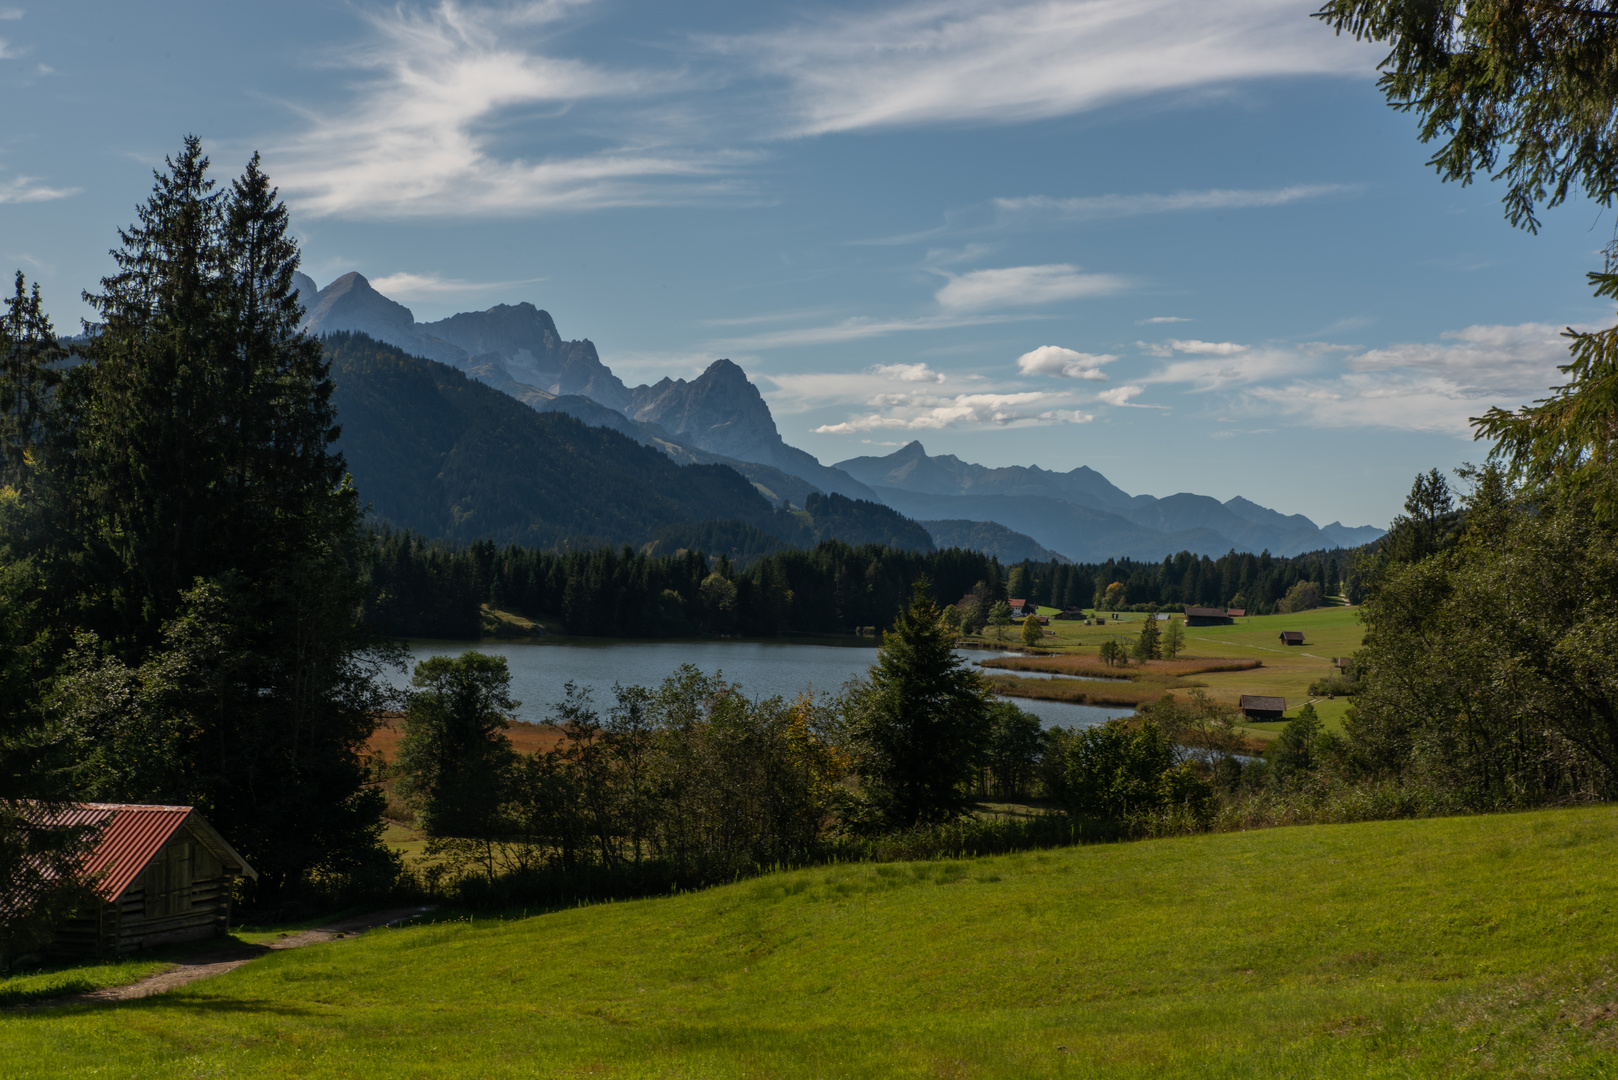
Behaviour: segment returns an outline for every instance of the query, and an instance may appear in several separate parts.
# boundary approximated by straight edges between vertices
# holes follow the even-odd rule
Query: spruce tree
[[[884,638],[865,688],[851,696],[851,726],[859,746],[859,768],[870,804],[881,824],[892,827],[908,827],[954,819],[970,806],[968,793],[984,752],[992,719],[991,696],[981,679],[953,652],[954,636],[942,623],[927,578],[915,583],[910,603]]]
[[[261,888],[287,890],[317,873],[349,870],[379,854],[381,796],[369,788],[361,755],[385,696],[372,677],[381,658],[360,628],[359,506],[331,444],[337,435],[327,368],[319,344],[300,334],[291,280],[299,259],[283,207],[255,159],[227,192],[216,191],[200,143],[193,136],[157,176],[153,192],[113,253],[118,269],[89,300],[101,314],[87,348],[91,362],[71,374],[64,397],[75,450],[61,472],[80,515],[66,532],[78,541],[57,563],[76,568],[77,606],[94,638],[77,652],[64,706],[89,762],[144,752],[119,740],[146,720],[162,725],[163,768],[84,769],[88,795],[157,800],[198,804],[262,874]],[[108,699],[72,689],[117,684],[125,677],[167,695]]]

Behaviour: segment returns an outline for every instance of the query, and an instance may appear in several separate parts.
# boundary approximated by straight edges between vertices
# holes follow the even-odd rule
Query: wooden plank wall
[[[181,830],[148,864],[147,869],[115,901],[101,905],[98,910],[75,917],[59,931],[51,952],[69,955],[121,955],[160,945],[224,935],[228,929],[235,878],[186,830]]]

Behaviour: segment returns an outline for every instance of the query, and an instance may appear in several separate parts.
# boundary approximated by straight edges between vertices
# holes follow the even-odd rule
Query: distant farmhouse
[[[1185,609],[1185,622],[1188,627],[1226,625],[1230,625],[1234,622],[1232,616],[1226,609],[1205,607],[1189,607]]]
[[[1286,708],[1285,699],[1281,697],[1242,695],[1239,700],[1239,708],[1246,719],[1258,721],[1269,721],[1282,719]]]
[[[83,868],[96,881],[95,890],[101,901],[91,911],[81,911],[59,931],[51,951],[70,955],[115,956],[158,945],[223,935],[228,931],[233,892],[238,876],[257,879],[258,874],[192,806],[82,803],[71,805],[53,818],[54,823],[73,826],[90,825],[99,829],[92,851],[86,857]]]
[[[1295,631],[1284,631],[1279,634],[1279,639],[1284,645],[1291,646],[1301,646],[1305,644],[1305,637],[1303,632]]]
[[[1007,600],[1013,617],[1024,617],[1036,613],[1037,605],[1027,600],[1014,598]]]

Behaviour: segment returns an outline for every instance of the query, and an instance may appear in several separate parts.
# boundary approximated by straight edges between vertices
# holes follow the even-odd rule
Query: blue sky
[[[738,361],[764,393],[786,438],[829,463],[920,439],[930,450],[992,465],[1093,466],[1129,492],[1239,495],[1324,522],[1386,524],[1418,471],[1483,458],[1465,422],[1488,406],[1529,402],[1555,380],[1563,327],[1611,321],[1583,282],[1613,230],[1611,214],[1584,203],[1549,211],[1538,237],[1505,225],[1495,184],[1440,185],[1409,117],[1388,109],[1373,85],[1381,48],[1337,38],[1309,17],[1311,2],[1143,0],[939,0],[855,5],[567,0],[527,4],[213,3],[0,3],[0,79],[11,107],[0,135],[0,266],[38,278],[60,328],[88,314],[78,296],[111,267],[106,252],[150,187],[150,170],[191,131],[203,137],[223,180],[256,148],[292,207],[307,271],[321,284],[354,268],[424,319],[526,298],[551,311],[565,337],[589,337],[626,383],[692,375],[721,355]]]

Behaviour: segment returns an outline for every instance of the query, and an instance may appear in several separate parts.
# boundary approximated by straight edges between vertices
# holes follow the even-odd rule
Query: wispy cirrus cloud
[[[868,317],[853,317],[830,324],[785,329],[744,336],[718,339],[706,343],[706,347],[720,351],[770,350],[776,348],[836,344],[906,333],[923,332],[1012,321],[1020,316],[994,315],[933,315],[906,319],[884,319]]]
[[[1275,207],[1324,197],[1359,192],[1362,186],[1332,183],[1300,185],[1271,189],[1215,189],[1158,194],[1112,194],[1070,197],[1030,196],[994,199],[993,205],[1004,220],[1028,219],[1071,222],[1132,217],[1159,214]]]
[[[11,203],[29,203],[49,201],[68,197],[79,193],[82,189],[75,187],[59,187],[48,184],[34,177],[24,176],[8,178],[0,177],[0,204]]]
[[[1512,325],[1477,325],[1440,334],[1436,342],[1402,343],[1374,349],[1358,349],[1316,342],[1248,346],[1237,343],[1171,342],[1176,351],[1196,358],[1175,359],[1141,381],[1147,384],[1181,384],[1199,392],[1224,391],[1230,411],[1251,415],[1282,416],[1316,427],[1384,428],[1469,436],[1469,420],[1496,405],[1513,408],[1546,394],[1547,388],[1563,379],[1556,367],[1566,361],[1568,344],[1561,327],[1543,322]]]
[[[761,74],[784,84],[781,121],[785,134],[802,135],[921,124],[1024,121],[1073,114],[1148,95],[1202,91],[1239,80],[1292,75],[1364,75],[1381,58],[1374,48],[1321,32],[1293,0],[1233,0],[1218,4],[1179,0],[920,0],[896,6],[806,17],[793,24],[753,34],[705,39],[709,49],[750,62]]]
[[[1076,266],[1066,263],[986,269],[951,276],[935,295],[940,307],[951,310],[976,310],[1013,306],[1034,306],[1065,300],[1114,294],[1127,288],[1127,281],[1118,275],[1102,273],[1084,273]]]
[[[613,69],[552,53],[547,34],[588,0],[555,0],[504,7],[465,5],[445,0],[425,13],[401,6],[367,13],[373,39],[333,61],[371,75],[345,107],[304,113],[305,129],[272,148],[278,179],[299,209],[308,214],[372,218],[528,213],[689,201],[735,189],[729,175],[757,155],[744,151],[683,149],[623,130],[590,152],[525,155],[505,147],[496,136],[503,120],[522,112],[531,135],[546,122],[585,102],[642,98],[663,90],[673,75]]]
[[[380,292],[390,297],[407,299],[482,292],[492,289],[536,283],[547,279],[541,277],[500,281],[471,281],[455,278],[447,278],[434,273],[422,274],[407,272],[398,272],[371,280],[371,285]]]

